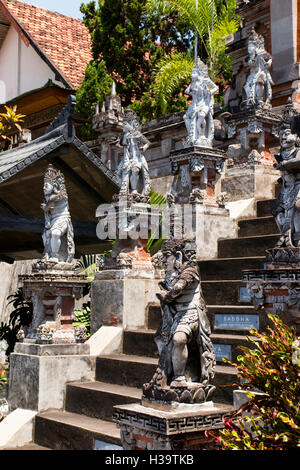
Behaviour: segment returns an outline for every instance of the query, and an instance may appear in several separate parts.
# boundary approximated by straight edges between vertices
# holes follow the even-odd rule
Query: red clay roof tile
[[[61,14],[17,0],[2,0],[6,5],[8,9],[17,21],[31,37],[35,43],[41,50],[52,62],[57,69],[65,78],[73,89],[77,89],[81,84],[84,78],[85,70],[87,64],[92,59],[91,46],[91,41],[89,32],[85,25],[78,19]]]

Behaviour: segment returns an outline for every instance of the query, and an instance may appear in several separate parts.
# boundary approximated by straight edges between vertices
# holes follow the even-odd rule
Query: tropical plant
[[[85,275],[87,278],[87,282],[90,283],[94,280],[95,274],[99,269],[98,270],[97,263],[97,257],[96,253],[91,255],[83,255],[77,262],[76,269],[80,271],[80,273]]]
[[[85,326],[87,330],[87,340],[91,335],[91,315],[90,302],[89,302],[82,304],[82,309],[80,310],[78,309],[74,311],[74,315],[76,319],[73,323],[74,328],[76,328],[80,326]]]
[[[166,197],[151,189],[150,194],[150,204],[153,209],[159,209],[162,215],[159,218],[159,223],[158,225],[149,238],[147,244],[147,251],[152,256],[159,251],[164,240],[167,234],[162,233],[162,219],[164,211],[167,209],[167,202]]]
[[[256,329],[249,330],[253,338],[248,338],[255,348],[240,347],[244,354],[237,357],[238,363],[233,363],[227,359],[224,361],[237,368],[238,378],[242,381],[238,384],[241,389],[245,390],[249,397],[249,402],[242,406],[231,419],[224,422],[225,428],[218,432],[208,433],[215,436],[222,448],[226,450],[285,450],[300,447],[300,355],[299,341],[296,337],[295,329],[286,325],[276,315],[268,315],[273,325],[267,328],[267,333],[259,333]],[[259,394],[252,393],[254,390],[262,392]]]
[[[1,387],[7,384],[7,371],[5,369],[1,370],[0,368],[0,387]]]
[[[183,51],[188,49],[190,43],[186,27],[173,9],[172,15],[163,16],[155,10],[149,11],[145,8],[147,0],[100,0],[97,7],[95,1],[80,5],[83,16],[83,21],[91,33],[93,57],[96,62],[100,59],[104,60],[107,72],[116,81],[117,93],[121,95],[123,107],[129,106],[135,99],[140,100],[144,93],[151,91],[151,73],[153,65],[165,54],[169,54],[173,48]]]
[[[92,129],[92,119],[95,111],[96,105],[102,103],[111,90],[112,84],[112,79],[107,73],[104,60],[94,60],[89,63],[86,68],[84,80],[76,93],[76,113],[84,120],[84,124],[81,127],[80,131],[82,140],[92,140],[97,138],[98,134]]]
[[[21,114],[17,114],[17,105],[12,108],[5,106],[6,112],[4,113],[0,113],[0,150],[2,151],[7,149],[11,147],[12,142],[11,133],[18,131],[21,132],[22,128],[20,124],[25,116]]]
[[[17,340],[17,335],[21,328],[30,326],[33,316],[33,307],[32,302],[25,299],[24,293],[22,288],[19,288],[14,294],[8,296],[7,300],[9,300],[8,305],[12,304],[14,308],[10,315],[9,324],[1,322],[0,327],[0,340],[4,340],[7,342],[8,346],[5,354],[9,357],[10,354],[14,349],[15,344]]]
[[[225,52],[225,37],[237,31],[240,19],[236,13],[236,0],[220,0],[216,3],[212,0],[190,0],[147,0],[147,6],[150,12],[154,9],[171,12],[176,10],[179,16],[189,26],[190,30],[195,32],[195,47],[197,54],[207,63],[211,78],[219,85],[219,100],[221,100],[225,83],[230,81],[232,77],[231,65],[231,59]],[[178,94],[178,90],[184,91],[184,86],[190,81],[191,73],[194,63],[194,56],[191,52],[179,53],[175,51],[169,55],[165,55],[155,67],[153,77],[153,84],[154,98],[157,103],[158,108],[157,112],[162,114],[169,111],[167,104],[172,96]]]

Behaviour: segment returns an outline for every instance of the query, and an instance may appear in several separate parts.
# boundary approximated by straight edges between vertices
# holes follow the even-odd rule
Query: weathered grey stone
[[[186,146],[190,147],[195,145],[205,147],[212,147],[214,135],[213,107],[214,105],[214,94],[218,91],[218,87],[213,83],[208,74],[207,66],[198,58],[192,72],[192,82],[185,92],[193,98],[193,100],[188,109],[184,117],[188,135],[186,141]]]
[[[63,409],[66,383],[79,380],[93,380],[95,375],[95,358],[88,355],[55,355],[51,356],[47,355],[42,356],[22,353],[11,353],[10,360],[9,395],[8,399],[10,411],[20,408],[41,411],[52,408],[57,409]]]
[[[211,384],[215,371],[215,356],[213,347],[210,337],[210,326],[206,312],[206,307],[200,284],[200,273],[196,261],[196,244],[193,240],[171,238],[164,241],[162,248],[162,261],[165,274],[165,278],[160,284],[161,291],[157,296],[160,301],[162,318],[155,336],[155,340],[159,354],[158,366],[151,380],[143,385],[143,399],[154,406],[161,402],[170,405],[174,402],[185,403],[201,403],[207,401],[215,389]]]
[[[101,326],[122,326],[123,328],[136,329],[145,327],[146,323],[145,313],[148,305],[156,302],[155,293],[159,291],[158,284],[159,281],[153,277],[153,271],[150,278],[147,278],[140,273],[134,273],[132,269],[125,273],[120,270],[120,272],[108,271],[103,271],[97,274],[91,286],[91,334],[95,333]],[[122,278],[117,278],[118,274],[126,276]]]
[[[89,355],[90,351],[89,345],[85,343],[86,344],[41,344],[29,343],[23,342],[25,343],[16,343],[14,350],[15,353],[22,354],[26,354],[34,356],[45,356],[80,355]]]

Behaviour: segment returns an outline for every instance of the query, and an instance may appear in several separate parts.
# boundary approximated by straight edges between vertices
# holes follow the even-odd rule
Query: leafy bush
[[[14,294],[8,296],[7,300],[9,300],[8,305],[12,304],[14,308],[10,315],[9,323],[7,324],[1,321],[0,328],[0,340],[5,340],[8,345],[6,352],[7,357],[14,349],[14,347],[17,340],[17,335],[20,329],[25,326],[26,327],[30,326],[33,316],[33,307],[32,302],[25,300],[23,289],[19,288]]]
[[[4,386],[5,384],[6,386],[7,380],[7,371],[3,369],[2,371],[0,368],[0,387]]]
[[[287,326],[276,315],[267,315],[273,324],[266,333],[260,333],[254,329],[249,331],[254,338],[247,338],[256,348],[240,347],[244,354],[237,357],[237,365],[228,360],[224,361],[236,367],[238,371],[238,377],[243,381],[238,384],[241,389],[246,390],[250,400],[237,411],[234,417],[236,421],[231,419],[224,422],[225,428],[216,433],[209,433],[216,437],[223,450],[285,450],[300,447],[300,416],[299,412],[300,402],[299,345],[294,328]],[[263,393],[255,395],[248,390],[257,390]]]
[[[91,335],[91,317],[90,302],[82,304],[82,310],[75,310],[74,313],[75,318],[76,316],[76,321],[72,322],[75,329],[79,326],[85,326],[87,330],[87,337],[88,339]]]

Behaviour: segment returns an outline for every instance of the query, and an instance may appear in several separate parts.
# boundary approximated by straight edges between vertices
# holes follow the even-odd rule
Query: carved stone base
[[[142,401],[151,404],[149,405],[155,407],[158,402],[160,407],[162,405],[175,406],[179,403],[196,404],[207,402],[211,397],[216,388],[214,385],[204,385],[200,383],[186,383],[180,387],[179,383],[176,385],[172,385],[164,387],[160,387],[156,385],[148,384],[144,384],[143,389],[143,396]]]
[[[220,195],[220,177],[223,170],[225,161],[227,157],[225,151],[206,147],[192,146],[183,149],[172,151],[170,157],[172,172],[175,176],[171,193],[176,194],[176,203],[183,204],[198,202],[202,203],[206,206],[224,207],[224,199],[225,195]]]
[[[224,427],[223,418],[230,418],[235,410],[232,406],[210,402],[200,405],[180,405],[177,409],[170,411],[165,411],[147,407],[137,403],[130,405],[115,406],[113,418],[120,430],[122,443],[124,450],[209,450],[218,449],[217,443],[213,440],[205,436],[205,431],[212,429],[220,429]]]
[[[268,269],[264,269],[248,271],[243,271],[243,282],[247,283],[247,288],[250,294],[251,300],[254,306],[262,309],[267,313],[279,315],[283,322],[291,326],[295,327],[298,333],[300,330],[300,267],[292,267],[288,264],[282,264],[279,268],[277,263],[267,265]],[[278,252],[275,249],[275,254]]]
[[[77,274],[72,269],[68,270],[62,269],[60,265],[51,270],[35,266],[30,275],[23,276],[19,276],[20,283],[22,283],[25,297],[33,303],[33,320],[31,325],[26,332],[26,339],[38,344],[67,343],[71,343],[82,342],[82,330],[78,336],[73,326],[75,299],[80,299],[82,296],[83,286],[87,283],[86,276]]]
[[[10,411],[19,408],[41,411],[49,409],[64,409],[65,390],[67,382],[80,381],[90,381],[94,380],[95,372],[95,358],[90,355],[90,348],[88,344],[53,344],[17,343],[14,351],[10,357],[10,370],[8,402]]]
[[[300,249],[292,247],[285,247],[283,248],[274,248],[266,251],[267,255],[266,257],[267,269],[275,269],[284,267],[295,268],[300,268]]]

